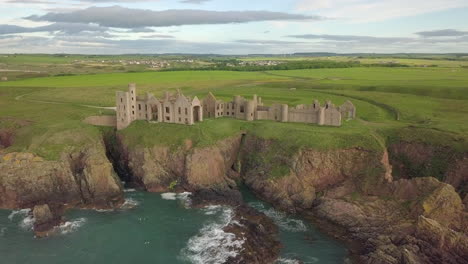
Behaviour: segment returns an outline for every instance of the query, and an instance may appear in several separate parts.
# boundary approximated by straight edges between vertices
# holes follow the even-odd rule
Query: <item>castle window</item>
[[[132,97],[132,101],[134,101],[134,97]]]
[[[185,108],[185,115],[188,115],[188,108]]]
[[[178,113],[181,114],[181,107],[178,108]]]
[[[141,104],[137,105],[140,107],[138,107],[140,111],[141,109]]]
[[[166,113],[170,113],[170,111],[169,107],[164,108],[166,109]]]
[[[166,119],[168,121],[170,121],[170,117],[167,116]]]
[[[234,116],[234,112],[232,112],[233,117]]]
[[[188,120],[189,119],[185,118],[185,123],[188,124]]]
[[[121,102],[123,102],[123,98],[121,98]]]
[[[126,106],[122,107],[125,109],[123,110],[126,110]]]
[[[326,106],[326,109],[330,108],[329,107],[328,103]]]
[[[132,111],[132,114],[135,115],[135,111]]]
[[[216,109],[219,110],[219,105],[217,105]]]
[[[181,118],[179,118],[179,122],[181,122]]]
[[[240,112],[243,113],[244,113],[244,106],[241,106],[240,108]]]
[[[145,110],[148,110],[148,106],[146,104],[145,106]]]

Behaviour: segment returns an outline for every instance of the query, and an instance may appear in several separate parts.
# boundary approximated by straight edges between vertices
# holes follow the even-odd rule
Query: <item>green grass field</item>
[[[85,107],[81,105],[114,106],[115,91],[125,90],[128,83],[136,82],[139,93],[151,92],[158,96],[166,90],[181,89],[186,95],[203,97],[210,91],[222,99],[227,100],[237,94],[249,97],[255,94],[261,95],[266,104],[281,102],[292,105],[310,103],[316,98],[322,102],[329,99],[338,105],[349,99],[357,106],[358,120],[347,121],[339,128],[301,124],[279,123],[265,121],[250,123],[226,118],[206,121],[191,127],[168,124],[151,124],[144,122],[137,122],[124,131],[131,145],[182,145],[185,139],[191,139],[195,146],[206,146],[244,130],[261,137],[286,141],[293,145],[321,149],[362,147],[370,149],[380,149],[383,141],[397,136],[407,140],[420,141],[442,145],[455,146],[458,150],[467,151],[468,125],[468,69],[443,67],[429,68],[414,67],[400,68],[358,67],[360,68],[302,70],[258,72],[198,71],[120,73],[109,73],[86,75],[32,78],[15,81],[0,82],[0,129],[16,132],[15,142],[5,151],[29,151],[50,159],[57,159],[64,150],[82,147],[100,140],[101,129],[82,123],[83,119],[90,115],[109,114],[108,111]],[[63,58],[51,58],[50,60],[63,60]],[[45,60],[39,56],[38,61]]]

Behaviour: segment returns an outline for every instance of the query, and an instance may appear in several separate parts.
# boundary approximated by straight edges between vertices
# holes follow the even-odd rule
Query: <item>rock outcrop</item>
[[[375,183],[387,181],[379,176],[384,170],[379,153],[358,148],[323,151],[318,151],[310,149],[299,150],[294,154],[283,153],[281,148],[280,143],[251,136],[247,136],[241,155],[242,175],[247,185],[259,195],[284,210],[293,212],[310,209],[315,199],[318,194],[334,197],[341,196],[357,191],[370,191]],[[286,168],[284,175],[272,176],[272,165],[278,166],[278,164]],[[261,155],[268,155],[272,158],[268,160],[263,159]]]
[[[321,198],[316,200],[316,205],[312,211],[316,216],[347,230],[347,239],[360,242],[361,246],[354,254],[359,256],[360,262],[367,263],[463,263],[468,251],[467,240],[467,215],[463,210],[462,202],[452,186],[439,182],[432,178],[421,178],[402,182],[398,181],[392,184],[391,189],[396,191],[387,194],[390,199],[384,199],[373,196],[364,196],[353,199],[346,197],[342,199]],[[410,191],[416,199],[401,199],[402,185],[408,185],[405,189]]]
[[[36,205],[47,204],[53,204],[97,208],[108,208],[116,206],[123,202],[123,193],[120,181],[113,171],[112,164],[107,160],[103,145],[97,145],[77,153],[63,154],[60,160],[54,161],[45,160],[31,153],[9,153],[0,155],[0,208],[14,209],[19,208],[31,208]]]
[[[238,263],[267,264],[274,263],[279,256],[281,245],[279,238],[279,232],[277,227],[273,221],[264,214],[247,205],[243,202],[241,194],[238,190],[225,190],[221,192],[216,190],[212,190],[203,189],[194,192],[191,198],[192,206],[197,207],[201,207],[209,205],[225,205],[230,206],[233,210],[233,216],[231,220],[223,229],[224,232],[235,234],[235,240],[242,241],[241,249],[235,257],[229,257],[226,263]]]
[[[61,223],[62,219],[61,214],[62,216],[61,208],[55,208],[51,209],[46,203],[42,205],[38,205],[34,206],[33,210],[34,224],[34,231],[37,237],[43,237],[48,236],[51,231],[57,226]]]
[[[384,152],[372,151],[361,149],[322,150],[300,149],[292,154],[285,151],[278,142],[248,136],[241,156],[242,176],[249,187],[260,196],[282,209],[291,212],[297,212],[310,216],[318,221],[325,221],[329,227],[328,231],[334,235],[338,229],[345,231],[339,233],[340,238],[354,244],[358,241],[359,247],[352,247],[352,254],[358,259],[358,263],[384,263],[388,264],[407,263],[465,263],[468,250],[466,246],[468,217],[462,201],[453,186],[441,182],[431,177],[398,180],[392,181],[390,164]],[[282,169],[283,175],[278,176],[275,171],[279,165],[288,169]]]
[[[403,141],[389,145],[390,159],[394,169],[394,175],[396,179],[407,179],[424,176],[429,177],[434,177],[453,186],[462,197],[467,199],[468,193],[468,153],[459,152],[454,150],[449,147],[435,146],[423,143],[413,142],[405,142]]]
[[[183,188],[191,191],[201,189],[218,187],[222,189],[230,185],[235,185],[233,181],[227,176],[230,172],[232,166],[236,160],[240,148],[241,136],[239,135],[217,142],[214,146],[193,148],[191,142],[187,141],[184,147],[173,149],[169,147],[162,146],[129,148],[125,144],[125,138],[118,136],[119,166],[125,168],[131,176],[130,180],[150,191],[158,192],[167,191],[173,188]]]

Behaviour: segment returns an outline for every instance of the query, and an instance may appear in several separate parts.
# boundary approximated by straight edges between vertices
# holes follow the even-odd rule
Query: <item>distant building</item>
[[[196,97],[192,98],[184,96],[179,90],[176,94],[165,93],[164,99],[157,99],[151,93],[141,97],[136,95],[136,86],[130,83],[128,92],[117,92],[117,129],[122,129],[127,127],[135,120],[141,120],[192,125],[196,122],[201,122],[205,118],[210,118],[229,117],[248,121],[261,120],[269,120],[281,122],[289,122],[312,123],[320,125],[335,126],[341,126],[342,122],[342,118],[349,119],[354,119],[356,116],[356,108],[350,101],[346,101],[342,106],[337,107],[328,100],[323,107],[316,99],[309,105],[298,105],[294,107],[290,107],[286,104],[274,104],[270,106],[264,106],[261,97],[254,95],[251,101],[239,96],[235,96],[232,101],[226,102],[219,100],[210,92],[206,98],[201,101]]]
[[[8,81],[8,77],[4,76],[5,77],[1,77],[1,81]]]

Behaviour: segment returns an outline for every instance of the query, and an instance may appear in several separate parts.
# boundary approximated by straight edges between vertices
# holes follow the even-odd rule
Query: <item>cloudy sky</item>
[[[315,52],[336,52],[340,53],[363,52],[373,53],[426,52],[442,53],[455,52],[468,52],[468,0],[235,0],[27,0],[0,0],[0,53],[75,53],[98,54],[147,53],[207,53],[230,54]]]

